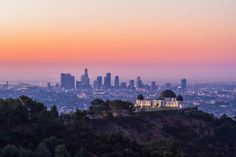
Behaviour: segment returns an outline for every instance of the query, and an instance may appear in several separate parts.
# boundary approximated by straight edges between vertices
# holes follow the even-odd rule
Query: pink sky
[[[0,5],[0,56],[1,72],[9,72],[8,77],[23,78],[22,73],[16,73],[20,63],[23,72],[29,75],[38,70],[33,68],[29,69],[23,67],[38,67],[43,64],[51,65],[46,68],[44,66],[40,68],[43,76],[43,67],[46,71],[50,66],[55,73],[63,69],[69,71],[68,65],[76,65],[82,67],[87,66],[92,67],[96,65],[110,70],[109,65],[117,65],[112,70],[122,71],[122,64],[128,68],[126,73],[121,72],[127,77],[129,76],[129,71],[138,71],[136,67],[141,67],[145,65],[157,68],[166,79],[174,67],[179,67],[179,74],[175,74],[176,78],[180,75],[190,76],[194,76],[205,79],[201,71],[212,71],[211,77],[222,79],[235,78],[234,71],[232,67],[236,67],[236,0],[216,0],[212,1],[198,0],[148,0],[144,2],[143,0],[131,0],[127,1],[115,0],[81,0],[73,1],[59,0],[42,1],[37,0],[33,1],[23,0],[1,0]],[[152,73],[145,72],[145,67],[141,73],[150,78],[161,78]],[[54,66],[59,64],[62,68],[55,70]],[[222,73],[218,71],[216,67],[224,69]],[[197,71],[198,75],[192,73]]]

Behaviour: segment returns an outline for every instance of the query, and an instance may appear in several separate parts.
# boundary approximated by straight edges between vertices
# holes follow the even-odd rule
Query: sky
[[[79,76],[83,69],[87,67],[91,69],[91,75],[95,76],[110,71],[121,75],[126,79],[139,75],[143,75],[146,79],[177,79],[184,77],[196,80],[236,80],[236,5],[235,0],[135,0],[17,0],[0,0],[0,81],[13,80],[42,80],[46,79],[57,80],[60,72],[71,72]]]

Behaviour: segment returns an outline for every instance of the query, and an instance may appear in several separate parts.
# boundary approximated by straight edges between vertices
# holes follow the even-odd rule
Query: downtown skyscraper
[[[91,88],[90,80],[88,72],[88,69],[86,69],[85,68],[84,73],[81,77],[81,86],[83,89],[87,89]]]
[[[110,88],[111,88],[112,84],[111,86],[111,73],[107,73],[105,77],[104,78],[104,87],[105,89]]]
[[[119,88],[120,84],[120,80],[119,76],[115,76],[114,86],[115,88]]]
[[[140,76],[137,77],[136,88],[143,88],[143,83]]]
[[[61,88],[64,89],[75,89],[75,77],[68,73],[62,73],[61,76]]]
[[[93,88],[99,90],[103,89],[102,88],[102,76],[97,76],[97,78],[98,79],[94,80],[93,84]]]
[[[181,90],[184,91],[187,89],[187,79],[182,79],[181,82]]]

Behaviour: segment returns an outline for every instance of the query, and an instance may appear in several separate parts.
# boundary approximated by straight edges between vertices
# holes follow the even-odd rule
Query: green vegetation
[[[236,122],[224,114],[220,119],[201,111],[193,110],[182,111],[174,110],[164,110],[156,112],[144,112],[134,113],[133,103],[120,101],[104,101],[97,99],[93,101],[89,111],[83,111],[77,110],[71,113],[63,113],[59,115],[56,106],[54,106],[48,109],[41,103],[35,101],[25,96],[23,96],[18,99],[8,99],[6,100],[0,99],[0,157],[134,157],[215,157],[236,156]]]
[[[89,114],[94,118],[99,118],[116,117],[130,115],[133,113],[134,109],[134,105],[130,102],[117,100],[113,101],[108,101],[104,102],[104,101],[99,99],[95,99],[95,100],[91,102],[91,105],[89,109]]]

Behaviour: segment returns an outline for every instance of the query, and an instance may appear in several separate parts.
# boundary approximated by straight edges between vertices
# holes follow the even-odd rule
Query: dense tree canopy
[[[145,157],[211,157],[236,156],[236,122],[226,115],[219,118],[209,114],[199,111],[173,111],[143,112],[137,113],[133,111],[133,104],[129,102],[119,101],[105,101],[97,99],[92,102],[89,111],[85,111],[77,110],[71,113],[58,113],[56,105],[48,109],[41,103],[35,101],[25,96],[23,96],[18,99],[0,99],[0,157],[97,157],[122,157],[126,156]]]

